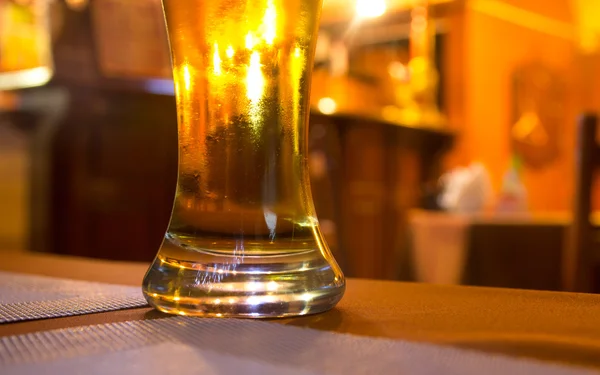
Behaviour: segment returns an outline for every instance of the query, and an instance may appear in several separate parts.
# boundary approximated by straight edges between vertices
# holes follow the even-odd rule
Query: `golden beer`
[[[144,292],[150,304],[162,311],[188,315],[266,317],[307,314],[328,310],[338,302],[344,291],[344,277],[323,240],[313,206],[307,167],[307,134],[309,85],[322,0],[163,0],[163,4],[171,47],[178,116],[179,158],[178,185],[170,224],[159,252],[144,281]]]

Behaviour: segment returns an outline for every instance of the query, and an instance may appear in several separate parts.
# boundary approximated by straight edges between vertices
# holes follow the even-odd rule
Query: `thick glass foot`
[[[334,307],[341,298],[345,289],[344,277],[332,258],[328,260],[318,246],[275,251],[272,247],[267,255],[250,255],[253,251],[227,253],[223,251],[215,251],[214,245],[203,249],[196,246],[189,246],[166,239],[153,264],[146,275],[143,285],[144,294],[150,305],[161,311],[173,314],[218,317],[270,318],[312,314],[326,311]],[[255,246],[267,246],[262,243]]]

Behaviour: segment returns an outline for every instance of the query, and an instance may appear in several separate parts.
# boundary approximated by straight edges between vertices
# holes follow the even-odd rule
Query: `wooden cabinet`
[[[334,252],[346,274],[355,277],[394,279],[409,277],[410,262],[408,258],[408,231],[407,214],[409,209],[424,206],[424,189],[432,181],[436,182],[442,155],[453,145],[453,135],[446,132],[413,128],[357,117],[315,115],[311,116],[311,128],[323,127],[332,141],[326,153],[330,157],[328,178],[332,181],[330,195],[333,202],[336,231],[336,245]],[[322,198],[323,192],[314,191],[315,203],[320,219],[325,212],[325,203]],[[311,148],[316,148],[318,144],[313,144]],[[313,179],[313,191],[316,185]]]

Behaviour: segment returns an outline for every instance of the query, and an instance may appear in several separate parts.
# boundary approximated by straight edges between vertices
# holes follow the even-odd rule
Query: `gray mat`
[[[141,287],[135,287],[97,283],[5,272],[0,272],[0,323],[4,323],[45,318],[52,318],[117,310],[121,309],[144,306],[147,304],[141,292]]]
[[[245,320],[207,319],[184,317],[171,317],[159,319],[72,328],[10,337],[0,338],[0,373],[4,375],[33,374],[114,374],[145,375],[150,373],[163,374],[391,374],[416,375],[458,374],[515,375],[581,375],[598,374],[593,370],[477,352],[444,346],[385,339],[380,339],[306,329],[275,323]]]

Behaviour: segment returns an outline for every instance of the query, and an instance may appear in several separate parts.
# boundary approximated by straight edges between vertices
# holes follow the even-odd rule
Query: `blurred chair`
[[[596,271],[600,254],[595,234],[595,230],[590,222],[592,189],[595,171],[600,168],[600,147],[596,140],[596,133],[598,118],[596,114],[585,114],[579,119],[576,151],[575,172],[575,187],[572,218],[572,223],[567,233],[562,262],[563,269],[562,276],[562,286],[564,291],[581,292],[597,292],[598,279]]]

